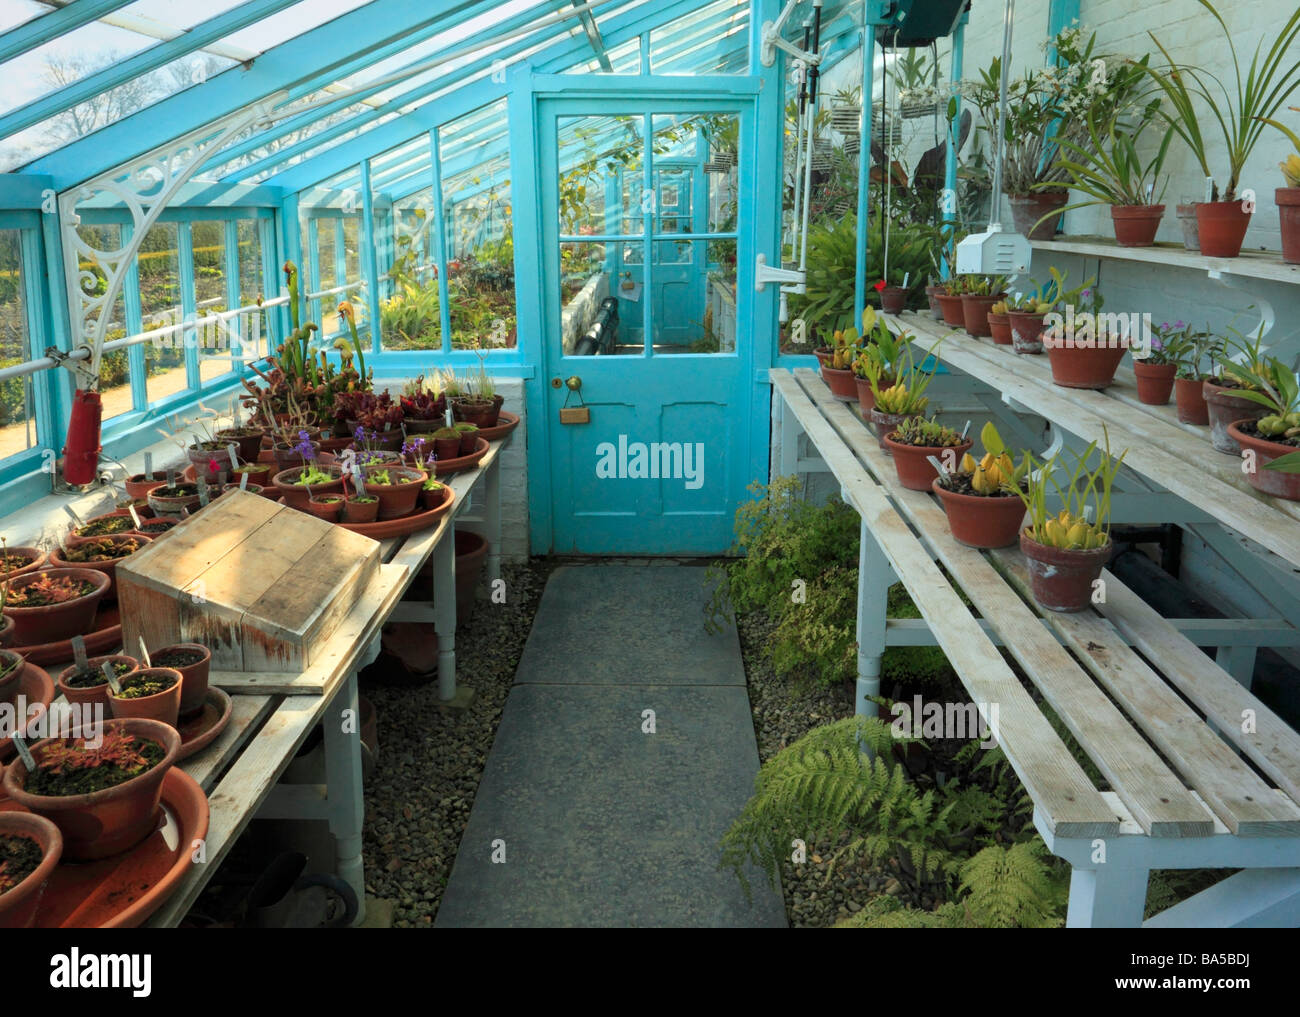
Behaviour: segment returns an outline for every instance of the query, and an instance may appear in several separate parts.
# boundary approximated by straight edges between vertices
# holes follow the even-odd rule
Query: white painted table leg
[[[454,527],[449,527],[448,532],[436,546],[432,555],[433,570],[435,630],[438,638],[438,692],[440,701],[450,701],[456,696],[455,663],[456,598]]]
[[[485,508],[484,512],[485,538],[488,543],[488,553],[486,561],[486,572],[489,585],[493,584],[500,579],[501,547],[501,512],[500,455],[491,464],[484,481],[484,492]]]
[[[784,402],[780,399],[779,408],[780,442],[779,463],[779,475],[784,476],[794,475],[797,471],[799,437],[802,431],[794,414]]]
[[[860,716],[878,716],[878,706],[868,698],[879,695],[881,662],[885,645],[888,590],[893,581],[893,571],[865,521],[860,524],[860,547],[856,636],[858,645],[855,713]]]
[[[358,905],[357,925],[365,918],[365,885],[362,852],[362,829],[364,817],[360,723],[357,679],[355,671],[345,680],[322,718],[324,737],[325,763],[329,827],[336,843],[337,875],[351,886],[356,894]]]
[[[1142,925],[1149,872],[1146,868],[1109,863],[1094,869],[1073,869],[1070,885],[1068,910],[1066,923],[1068,928],[1137,928]]]

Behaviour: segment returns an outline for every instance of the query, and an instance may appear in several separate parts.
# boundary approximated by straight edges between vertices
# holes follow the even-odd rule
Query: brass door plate
[[[559,418],[561,423],[566,425],[579,424],[586,424],[590,422],[590,409],[586,405],[574,407],[564,407],[559,409]]]

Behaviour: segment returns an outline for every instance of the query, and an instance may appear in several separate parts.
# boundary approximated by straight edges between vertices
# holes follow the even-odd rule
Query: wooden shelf
[[[1083,236],[1051,241],[1032,241],[1033,250],[1159,265],[1205,272],[1211,279],[1226,275],[1296,284],[1300,284],[1300,265],[1287,265],[1278,252],[1245,251],[1237,258],[1214,258],[1186,250],[1181,244],[1161,243],[1151,247],[1121,247],[1114,241],[1102,237]]]

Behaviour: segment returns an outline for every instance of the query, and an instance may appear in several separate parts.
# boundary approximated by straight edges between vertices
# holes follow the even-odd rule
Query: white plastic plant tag
[[[1213,194],[1214,180],[1212,176],[1207,176],[1205,182],[1204,202],[1208,203],[1211,202]]]
[[[182,507],[181,512],[182,518],[189,518],[190,514],[188,507]]]
[[[445,425],[448,427],[454,427],[454,415],[450,406],[445,409]]]
[[[134,525],[137,530],[142,526],[142,521],[139,516],[136,508],[133,503],[127,507]]]
[[[236,468],[241,465],[238,455],[238,449],[236,443],[230,443],[227,447],[228,452],[231,460],[232,468]]]
[[[22,736],[16,730],[11,737],[18,754],[26,770],[30,773],[36,769],[36,763]]]
[[[219,492],[224,490],[228,482],[228,473],[223,470],[218,475],[218,486]]]
[[[144,452],[144,477],[146,481],[153,480],[153,471],[152,454],[149,452]]]
[[[363,473],[359,465],[354,468],[354,481],[358,496],[366,496],[366,491]]]
[[[935,467],[938,472],[941,479],[945,481],[949,480],[949,473],[940,460],[934,456],[927,456],[927,460]]]
[[[152,667],[151,660],[143,635],[139,639],[140,659],[144,662],[146,667]]]
[[[102,663],[101,669],[111,690],[115,695],[119,695],[122,691],[122,687],[117,677],[116,671],[110,661],[106,661]]]
[[[80,527],[84,525],[84,521],[74,509],[69,505],[64,505],[63,508],[65,512],[72,520],[75,526]]]
[[[72,637],[71,643],[73,651],[75,664],[79,671],[87,668],[88,664],[88,657],[84,637],[80,635]]]
[[[962,440],[965,440],[971,426],[971,422],[968,418],[961,434]]]
[[[166,481],[168,489],[174,489],[175,485],[175,471],[169,468],[166,472]]]
[[[244,472],[241,476],[240,485],[240,491],[247,491],[249,479],[249,474]]]
[[[198,485],[198,494],[200,506],[205,508],[209,503],[208,484],[204,481],[200,481]]]
[[[905,273],[902,285],[903,290],[907,288],[910,278],[910,271]]]

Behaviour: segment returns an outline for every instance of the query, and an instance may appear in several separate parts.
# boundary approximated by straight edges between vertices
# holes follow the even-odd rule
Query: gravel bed
[[[468,711],[442,712],[436,706],[436,684],[411,687],[377,685],[363,680],[362,691],[374,703],[378,718],[379,763],[365,786],[366,817],[363,843],[367,893],[394,903],[393,926],[401,928],[430,927],[452,868],[511,684],[552,564],[540,560],[517,566],[502,566],[508,596],[505,605],[480,599],[469,622],[457,630],[457,682],[475,690]]]

